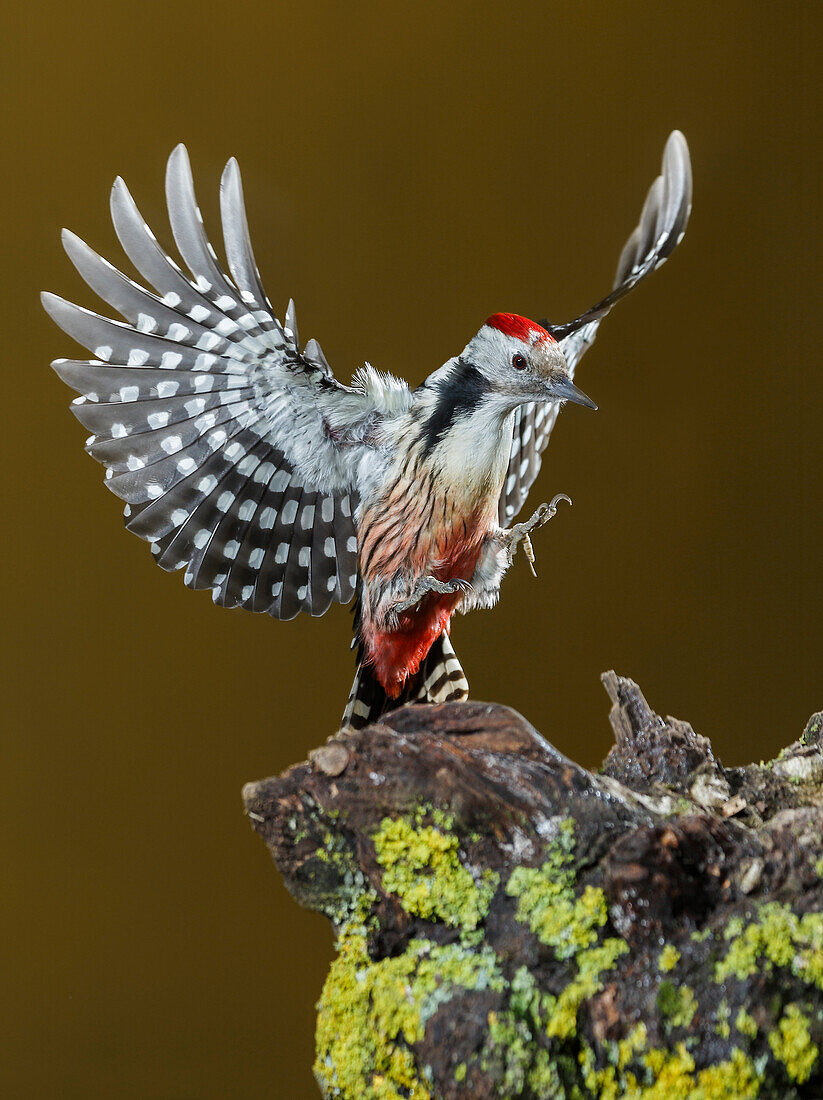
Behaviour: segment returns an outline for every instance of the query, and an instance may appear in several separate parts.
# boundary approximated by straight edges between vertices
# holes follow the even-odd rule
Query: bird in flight
[[[238,164],[228,161],[219,191],[227,266],[222,266],[204,231],[186,149],[180,144],[168,159],[166,187],[170,224],[183,265],[163,251],[120,178],[111,189],[111,213],[118,239],[146,285],[127,277],[68,230],[62,234],[67,255],[92,290],[125,320],[111,320],[47,292],[41,300],[56,324],[92,354],[90,359],[58,359],[51,366],[78,393],[71,410],[90,432],[85,449],[105,466],[105,485],[125,502],[126,528],[147,541],[160,567],[183,571],[186,586],[210,590],[215,603],[289,619],[304,611],[319,617],[333,604],[355,600],[354,630],[359,664],[342,723],[359,728],[401,703],[464,700],[469,687],[448,636],[453,613],[494,606],[516,549],[522,545],[533,566],[530,536],[552,516],[562,493],[523,522],[514,522],[535,479],[557,414],[566,402],[596,407],[573,382],[576,365],[612,306],[670,255],[684,234],[691,207],[691,170],[686,140],[675,130],[666,143],[661,174],[649,190],[638,225],[623,248],[612,292],[574,320],[560,325],[502,312],[489,317],[462,351],[416,387],[365,364],[347,386],[337,381],[316,339],[300,346],[293,302],[279,321],[262,287],[250,241]]]

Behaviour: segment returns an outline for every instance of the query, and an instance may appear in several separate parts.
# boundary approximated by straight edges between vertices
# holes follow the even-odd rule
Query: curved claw
[[[553,515],[556,511],[557,505],[561,500],[565,500],[570,506],[574,505],[571,499],[566,493],[557,493],[552,499],[552,500],[548,506]]]

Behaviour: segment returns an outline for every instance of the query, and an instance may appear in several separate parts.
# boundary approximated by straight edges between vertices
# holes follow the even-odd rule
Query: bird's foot
[[[447,581],[440,581],[432,577],[424,576],[418,580],[412,592],[408,598],[394,605],[391,612],[396,621],[396,616],[414,606],[427,595],[431,593],[442,594],[467,593],[472,591],[472,587],[469,581],[458,578]]]
[[[534,553],[530,537],[533,531],[537,530],[548,522],[556,514],[558,502],[565,500],[572,506],[571,498],[563,492],[555,495],[550,503],[543,503],[527,521],[515,524],[505,532],[507,537],[506,542],[510,563],[521,542],[532,573],[536,577]]]

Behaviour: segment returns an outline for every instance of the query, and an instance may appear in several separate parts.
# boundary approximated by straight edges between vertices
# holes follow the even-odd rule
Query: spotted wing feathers
[[[661,175],[655,179],[648,193],[639,222],[625,245],[618,264],[613,288],[610,294],[573,321],[560,325],[554,325],[545,320],[540,323],[560,342],[572,378],[578,361],[594,340],[600,322],[617,302],[667,259],[684,235],[691,210],[692,178],[688,147],[683,134],[675,130],[668,138],[664,151]],[[529,403],[516,412],[509,466],[499,504],[500,524],[508,525],[520,510],[540,469],[541,459],[560,406]]]
[[[106,467],[106,485],[126,502],[126,526],[151,544],[156,560],[164,569],[184,569],[187,585],[210,589],[216,602],[289,618],[301,611],[322,614],[333,601],[348,602],[356,581],[356,446],[338,448],[327,429],[327,418],[343,400],[347,417],[367,416],[371,410],[365,396],[337,383],[315,340],[300,352],[293,302],[280,324],[263,290],[250,244],[239,171],[233,159],[227,166],[221,183],[221,210],[229,275],[224,272],[204,230],[185,149],[179,145],[168,162],[167,197],[173,235],[185,269],[162,250],[121,179],[115,182],[111,200],[112,218],[120,241],[146,286],[127,277],[72,233],[62,235],[66,252],[85,281],[124,321],[113,320],[46,293],[43,305],[60,327],[93,354],[89,360],[57,360],[52,367],[78,394],[72,411],[92,433],[86,449]]]

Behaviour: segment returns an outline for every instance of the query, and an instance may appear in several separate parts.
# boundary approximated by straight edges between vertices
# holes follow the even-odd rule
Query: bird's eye
[[[520,353],[513,354],[512,363],[513,367],[518,370],[524,370],[527,366],[526,358]]]

